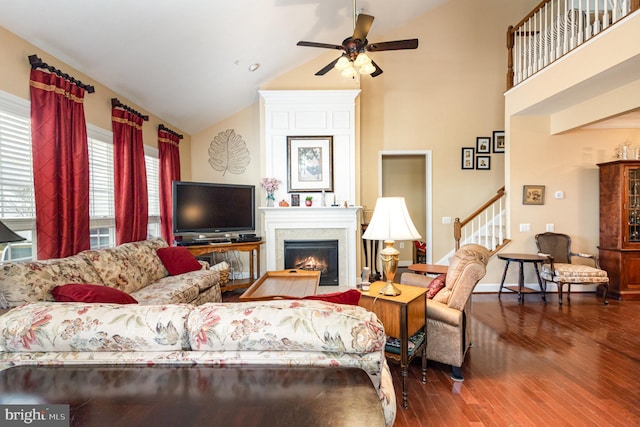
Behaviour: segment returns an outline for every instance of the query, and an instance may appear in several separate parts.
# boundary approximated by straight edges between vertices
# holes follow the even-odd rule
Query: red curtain
[[[39,70],[31,70],[30,81],[32,145],[33,155],[33,167],[36,213],[37,259],[44,259],[66,257],[90,248],[89,213],[89,168],[87,135],[83,104],[85,90],[57,75]]]
[[[129,242],[143,240],[147,238],[148,214],[147,182],[142,133],[143,118],[131,112],[116,108],[112,108],[112,123],[114,143],[114,180],[115,202],[116,240],[117,245]]]
[[[160,190],[159,189],[160,202],[161,235],[171,245],[174,239],[172,229],[172,181],[176,181],[180,180],[180,161],[179,146],[180,138],[176,135],[164,130],[158,130],[159,164],[159,176]]]

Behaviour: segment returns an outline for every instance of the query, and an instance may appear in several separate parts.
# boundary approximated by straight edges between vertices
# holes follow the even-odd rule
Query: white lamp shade
[[[404,197],[383,197],[377,199],[376,204],[372,218],[365,231],[362,237],[368,240],[416,240],[421,238],[411,219],[407,209]]]

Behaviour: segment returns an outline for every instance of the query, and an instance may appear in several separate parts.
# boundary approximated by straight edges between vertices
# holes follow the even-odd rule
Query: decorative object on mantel
[[[308,192],[333,191],[333,136],[287,136],[287,145],[288,192]]]
[[[267,207],[273,207],[275,199],[274,192],[278,187],[278,185],[282,182],[276,178],[265,178],[267,177],[261,179],[260,183],[263,188],[267,191],[267,198],[266,196],[267,203]]]
[[[291,206],[297,207],[300,206],[300,195],[298,194],[291,194]]]
[[[312,206],[313,201],[313,197],[311,196],[307,196],[305,199],[305,205],[308,206]]]
[[[279,206],[282,207],[289,207],[289,203],[285,200],[283,199],[279,202]]]
[[[339,205],[337,203],[336,196],[334,193],[333,202],[331,206],[334,207],[338,207]]]
[[[245,142],[240,135],[236,135],[234,129],[229,129],[219,133],[211,142],[208,152],[209,156],[209,164],[214,170],[223,172],[223,177],[227,171],[234,174],[243,174],[250,162],[250,153],[246,146]]]
[[[368,240],[384,240],[385,248],[380,251],[380,255],[386,280],[386,285],[379,290],[381,294],[389,296],[397,296],[402,292],[392,284],[398,264],[399,251],[393,247],[395,240],[406,240],[413,241],[421,238],[412,221],[408,212],[404,197],[383,197],[377,199],[376,204],[372,218],[365,231],[362,238]]]

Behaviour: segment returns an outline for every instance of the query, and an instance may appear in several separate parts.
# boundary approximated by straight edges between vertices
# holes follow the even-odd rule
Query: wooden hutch
[[[599,255],[600,267],[608,272],[610,280],[609,293],[611,297],[623,300],[640,300],[640,160],[619,160],[610,162],[598,164],[599,168],[600,231],[599,238]]]

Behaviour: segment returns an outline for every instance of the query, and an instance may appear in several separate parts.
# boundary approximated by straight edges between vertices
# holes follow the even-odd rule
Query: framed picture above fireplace
[[[333,136],[287,136],[287,146],[288,192],[333,192]]]

